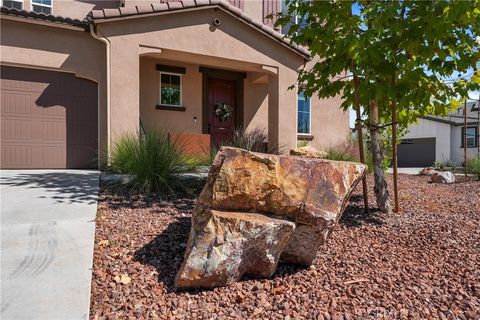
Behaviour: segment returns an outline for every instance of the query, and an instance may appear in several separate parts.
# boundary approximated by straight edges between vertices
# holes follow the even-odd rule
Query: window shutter
[[[244,10],[244,0],[228,0],[231,5],[232,3],[232,5],[237,7],[242,10]]]
[[[265,17],[271,14],[275,14],[279,13],[281,9],[280,4],[280,0],[263,0],[263,22],[264,24],[273,28],[276,21],[276,18],[270,19],[268,19]],[[277,29],[279,28],[274,28]]]

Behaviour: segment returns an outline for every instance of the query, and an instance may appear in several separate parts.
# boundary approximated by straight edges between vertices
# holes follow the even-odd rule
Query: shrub
[[[229,146],[244,149],[249,151],[258,152],[267,152],[267,145],[268,137],[264,130],[256,129],[247,131],[242,128],[236,128],[233,133],[232,137],[229,139],[220,143],[221,146]]]
[[[326,155],[323,157],[324,159],[340,161],[358,161],[358,159],[356,151],[355,146],[350,144],[342,144],[344,145],[339,145],[331,146],[325,150]]]
[[[186,159],[181,151],[175,145],[170,142],[166,133],[154,131],[148,131],[141,137],[131,134],[126,134],[119,139],[114,145],[112,150],[110,170],[115,173],[131,175],[133,178],[133,185],[130,186],[130,193],[140,193],[166,195],[186,190],[180,182],[179,175],[187,170]]]
[[[480,181],[480,158],[474,158],[467,160],[466,166],[467,168],[467,172],[471,174],[475,174],[478,178]]]
[[[308,141],[306,140],[301,140],[297,142],[297,148],[300,148],[308,146]]]
[[[195,171],[203,167],[210,167],[218,151],[217,147],[212,146],[207,154],[206,154],[202,156],[188,156],[186,159],[186,164],[190,172],[191,171]]]

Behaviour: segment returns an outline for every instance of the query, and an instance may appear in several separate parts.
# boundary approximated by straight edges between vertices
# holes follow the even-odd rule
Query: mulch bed
[[[194,200],[148,203],[144,201],[133,202],[104,196],[98,211],[92,287],[91,319],[173,319],[453,319],[480,319],[480,181],[461,181],[452,185],[429,184],[428,177],[400,175],[399,184],[402,213],[386,215],[374,211],[368,216],[363,213],[363,202],[360,185],[352,196],[350,205],[329,241],[318,257],[315,266],[304,268],[288,265],[280,265],[276,274],[269,280],[247,279],[227,287],[212,290],[176,291],[173,285],[175,274],[181,264],[190,226],[190,218]],[[369,177],[370,203],[374,204],[371,176]]]

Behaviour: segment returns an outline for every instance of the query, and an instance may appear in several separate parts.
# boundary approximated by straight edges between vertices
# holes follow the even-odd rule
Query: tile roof
[[[73,19],[66,17],[50,15],[49,14],[33,12],[33,11],[20,10],[9,8],[2,6],[0,9],[1,13],[6,15],[23,17],[24,18],[28,18],[38,20],[48,21],[50,22],[64,24],[82,28],[87,29],[89,21],[85,20]]]
[[[290,48],[302,56],[307,59],[312,59],[309,51],[304,47],[293,44],[280,33],[270,27],[265,25],[261,22],[253,20],[250,16],[246,15],[242,10],[224,0],[193,0],[171,1],[163,3],[160,2],[151,4],[146,3],[128,7],[123,7],[111,9],[92,10],[88,16],[88,20],[95,22],[95,21],[116,18],[120,18],[145,15],[149,15],[164,12],[174,12],[182,10],[209,7],[218,7],[234,15],[244,22],[252,26],[261,32],[265,34],[274,40]]]

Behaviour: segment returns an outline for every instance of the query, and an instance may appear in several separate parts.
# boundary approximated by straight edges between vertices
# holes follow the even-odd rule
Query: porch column
[[[268,148],[270,152],[279,153],[279,100],[278,90],[279,86],[278,79],[278,75],[274,75],[270,74],[268,84]]]
[[[269,147],[275,147],[274,151],[283,154],[288,154],[290,150],[296,148],[297,138],[297,93],[295,89],[291,90],[288,89],[290,86],[296,84],[297,75],[296,71],[286,68],[280,68],[277,76],[270,76],[269,83],[269,113]]]
[[[140,105],[139,100],[139,52],[138,45],[133,41],[123,41],[112,38],[111,43],[111,99],[110,122],[110,133],[112,148],[119,137],[126,133],[138,134],[139,126]]]

